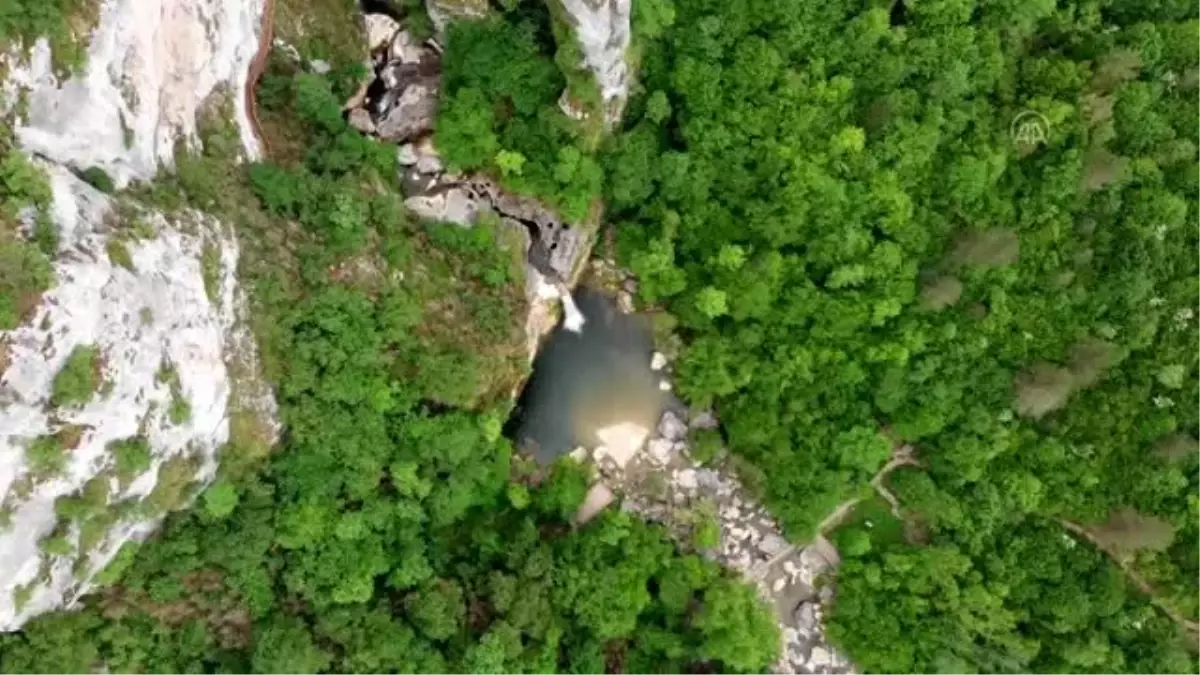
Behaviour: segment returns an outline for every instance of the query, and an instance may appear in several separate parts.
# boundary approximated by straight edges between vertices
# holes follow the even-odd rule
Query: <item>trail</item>
[[[1088,541],[1092,546],[1106,555],[1121,568],[1128,580],[1132,583],[1157,607],[1170,618],[1186,632],[1194,645],[1200,637],[1200,626],[1194,621],[1189,620],[1172,607],[1158,595],[1154,587],[1124,558],[1115,550],[1102,542],[1084,526],[1076,522],[1063,519],[1058,521],[1064,528]]]
[[[903,466],[921,467],[920,463],[916,457],[913,445],[904,445],[896,448],[891,458],[869,481],[870,486],[889,504],[892,513],[897,519],[901,518],[899,500],[893,495],[883,482],[891,471]],[[817,532],[823,534],[843,521],[849,513],[863,498],[854,497],[840,504],[818,524]]]
[[[256,88],[259,80],[265,70],[273,42],[273,32],[275,0],[266,0],[263,11],[258,50],[248,71],[245,89],[245,104],[252,130],[259,143],[263,155],[267,156],[268,150],[258,117],[257,108]]]

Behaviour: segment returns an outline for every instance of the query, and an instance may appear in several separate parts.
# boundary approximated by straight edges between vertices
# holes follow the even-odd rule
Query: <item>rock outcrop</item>
[[[48,167],[54,195],[53,217],[61,235],[55,281],[27,323],[0,335],[8,364],[0,375],[0,492],[9,521],[0,533],[0,628],[15,628],[33,615],[67,604],[89,588],[89,580],[108,563],[124,542],[150,533],[167,509],[180,507],[214,476],[220,451],[230,438],[230,416],[235,409],[257,416],[265,429],[276,432],[274,400],[265,384],[248,376],[256,367],[254,343],[240,314],[243,303],[235,276],[239,248],[231,231],[201,213],[186,213],[170,220],[151,210],[138,214],[138,236],[117,235],[112,201],[59,166]],[[81,405],[58,405],[52,399],[55,377],[78,348],[94,349],[97,386]],[[82,494],[97,502],[88,516],[66,515],[63,503]],[[115,445],[141,443],[149,455],[131,466]],[[51,469],[30,455],[47,450],[63,458]],[[244,375],[235,382],[233,369]]]
[[[16,139],[24,151],[41,159],[54,197],[49,215],[59,236],[53,281],[22,325],[0,333],[0,615],[0,630],[16,628],[37,613],[72,604],[125,543],[150,533],[168,510],[184,506],[214,475],[221,450],[230,439],[232,416],[239,415],[268,444],[276,437],[275,404],[268,386],[259,378],[254,340],[246,326],[243,298],[235,277],[239,248],[231,230],[203,213],[184,211],[169,216],[126,202],[121,205],[74,176],[79,170],[99,168],[119,187],[172,166],[177,142],[194,143],[200,110],[215,97],[227,98],[247,157],[257,156],[258,143],[247,115],[244,88],[258,48],[263,0],[102,0],[83,69],[62,82],[54,72],[48,42],[38,39],[26,60],[14,53],[3,56],[6,74],[0,111],[15,116],[19,97],[27,102],[23,116],[13,119]],[[66,400],[53,396],[61,368],[82,353],[95,385]]]
[[[440,47],[434,39],[419,44],[404,27],[387,17],[367,15],[374,48],[371,55],[376,77],[363,101],[347,110],[347,119],[358,130],[398,144],[397,163],[408,210],[427,220],[453,223],[466,227],[474,225],[483,214],[494,214],[503,225],[519,232],[525,247],[527,294],[532,307],[527,322],[531,356],[539,338],[552,330],[556,319],[551,309],[565,289],[574,283],[591,248],[590,227],[566,222],[535,199],[510,193],[486,176],[457,174],[447,171],[434,147],[432,135],[440,78]]]
[[[619,121],[628,95],[630,72],[626,59],[630,44],[631,28],[631,0],[548,0],[556,3],[582,53],[582,61],[579,65],[593,76],[600,98],[605,125],[610,128]],[[560,105],[568,115],[578,119],[583,113],[570,102],[565,91]]]
[[[99,22],[91,38],[84,70],[61,83],[55,73],[47,40],[37,40],[25,64],[9,56],[6,100],[24,90],[29,110],[16,132],[20,144],[28,152],[77,169],[100,167],[122,188],[130,179],[151,177],[163,166],[172,166],[177,139],[195,139],[197,111],[213,94],[228,94],[246,152],[253,157],[259,150],[247,113],[244,93],[247,75],[259,47],[260,17],[265,0],[103,0],[98,8]]]
[[[438,32],[442,32],[449,21],[460,19],[477,19],[486,16],[490,10],[488,0],[426,0],[425,4],[427,13]]]

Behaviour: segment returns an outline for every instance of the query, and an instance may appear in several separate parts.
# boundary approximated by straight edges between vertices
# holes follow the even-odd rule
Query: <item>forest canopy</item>
[[[621,262],[637,273],[641,306],[673,316],[683,345],[675,381],[684,400],[719,413],[721,441],[797,544],[811,539],[840,504],[857,506],[826,532],[843,556],[826,632],[863,672],[1194,672],[1200,585],[1198,237],[1198,10],[1182,0],[634,0],[633,60],[640,74],[622,126],[603,141],[558,110],[559,94],[578,91],[547,7],[535,0],[503,0],[489,18],[449,25],[435,139],[449,169],[485,173],[579,221],[603,204]],[[394,179],[394,150],[357,134],[341,118],[361,65],[337,62],[324,77],[276,53],[257,91],[270,158],[240,165],[230,128],[208,129],[202,154],[179,157],[178,170],[135,195],[160,208],[200,207],[236,225],[246,251],[241,271],[254,293],[255,327],[287,432],[272,453],[235,434],[217,481],[143,546],[123,548],[80,611],[42,616],[0,640],[0,671],[341,672],[757,672],[779,656],[778,626],[753,589],[652,526],[613,509],[582,528],[570,522],[591,476],[569,460],[544,470],[517,455],[500,432],[513,388],[526,376],[522,264],[492,222],[468,230],[410,219]],[[0,230],[0,258],[16,262],[0,279],[0,327],[19,316],[17,299],[50,283],[46,252]],[[15,152],[0,162],[0,225],[49,200]]]
[[[217,118],[205,127],[202,153],[179,155],[175,172],[129,195],[162,210],[199,207],[237,227],[244,248],[240,272],[253,293],[255,327],[286,431],[270,453],[235,418],[218,479],[142,546],[130,541],[94,581],[99,587],[74,611],[43,615],[0,639],[0,672],[606,672],[763,671],[779,654],[779,629],[754,589],[714,563],[675,545],[664,530],[614,508],[581,527],[572,521],[591,481],[590,468],[567,460],[547,470],[515,453],[501,431],[513,389],[527,373],[523,261],[492,222],[470,228],[416,221],[405,214],[393,167],[395,151],[350,129],[341,117],[340,75],[353,64],[337,64],[328,77],[306,72],[276,53],[259,88],[260,114],[272,157],[259,163],[239,162],[237,129]],[[13,208],[49,197],[19,188],[27,166],[16,156],[3,164]],[[120,447],[125,463],[149,462],[136,446]]]
[[[1194,671],[1175,634],[1197,620],[1197,10],[1191,3],[1105,0],[1078,3],[929,0],[890,3],[677,0],[671,27],[644,49],[641,96],[605,157],[607,203],[625,259],[639,276],[641,299],[675,314],[685,338],[678,389],[695,405],[716,404],[730,448],[757,469],[764,496],[797,540],[808,539],[834,507],[857,496],[892,454],[909,447],[920,465],[884,479],[899,500],[908,536],[884,545],[846,534],[853,557],[840,572],[832,634],[864,669],[885,671]],[[1085,601],[1099,583],[1110,599]]]

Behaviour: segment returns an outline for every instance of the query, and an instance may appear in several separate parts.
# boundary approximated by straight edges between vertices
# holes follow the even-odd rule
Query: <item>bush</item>
[[[51,403],[56,406],[70,406],[83,405],[90,400],[98,388],[100,377],[99,351],[95,346],[81,345],[74,348],[61,370],[56,375],[52,384]]]
[[[107,173],[101,167],[93,166],[81,171],[80,178],[96,189],[107,194],[113,193],[115,189],[114,183]]]
[[[117,476],[121,486],[127,486],[151,467],[152,455],[148,441],[143,437],[139,436],[110,442],[105,450],[114,458]]]
[[[26,460],[32,473],[39,476],[50,476],[58,474],[64,466],[67,458],[66,451],[59,437],[51,435],[35,438],[26,449]]]

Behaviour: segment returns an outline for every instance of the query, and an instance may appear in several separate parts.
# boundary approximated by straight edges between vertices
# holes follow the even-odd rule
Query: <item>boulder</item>
[[[678,486],[687,490],[694,490],[698,485],[696,473],[694,469],[685,469],[675,473],[675,481]]]
[[[804,633],[811,633],[818,629],[818,618],[819,614],[817,605],[810,601],[806,601],[799,604],[793,614],[796,625],[799,630]]]
[[[364,16],[366,27],[368,50],[374,51],[389,44],[394,36],[400,29],[399,23],[388,15],[373,13],[369,13]]]
[[[673,441],[677,441],[686,437],[688,429],[686,424],[675,414],[669,411],[664,413],[659,423],[658,432],[662,437]]]
[[[440,173],[444,171],[444,166],[439,155],[434,147],[430,137],[426,136],[415,144],[416,164],[417,170],[426,174]]]
[[[426,195],[419,195],[407,198],[404,205],[419,216],[429,220],[454,223],[465,227],[474,223],[480,211],[480,203],[464,188],[456,186]]]
[[[407,167],[416,165],[420,159],[413,143],[406,143],[400,145],[397,152],[397,160],[400,165]]]
[[[813,668],[817,669],[829,666],[832,662],[832,653],[827,649],[820,646],[814,646],[811,651],[808,661]]]
[[[650,440],[647,444],[647,451],[652,460],[659,465],[665,465],[670,461],[673,445],[672,441],[665,439],[658,438]]]
[[[350,127],[355,129],[365,134],[370,134],[375,132],[375,125],[368,111],[362,108],[354,108],[348,114],[347,121]]]
[[[436,76],[419,76],[402,88],[397,96],[393,94],[398,90],[389,91],[384,98],[391,104],[386,106],[387,111],[382,118],[376,120],[377,133],[381,139],[396,142],[405,142],[424,134],[432,132],[437,109],[440,78]]]
[[[404,64],[416,64],[421,61],[424,51],[422,47],[407,30],[399,30],[394,34],[389,49],[390,60]]]
[[[770,533],[763,537],[758,547],[761,552],[768,557],[773,557],[781,553],[787,549],[789,545],[786,539],[774,533]]]
[[[651,370],[656,371],[662,370],[667,364],[667,359],[661,352],[654,352],[651,361]]]
[[[593,518],[615,500],[615,496],[611,489],[603,483],[595,483],[589,490],[583,502],[578,509],[575,515],[575,523],[584,524]]]

